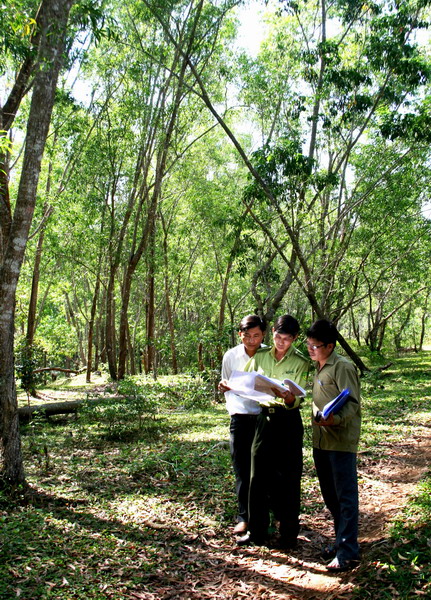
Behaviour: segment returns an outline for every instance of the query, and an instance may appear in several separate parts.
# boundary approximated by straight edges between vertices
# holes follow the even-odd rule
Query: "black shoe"
[[[345,560],[335,557],[327,566],[326,564],[326,569],[330,572],[336,573],[346,571],[353,569],[359,565],[359,559],[345,559]]]
[[[265,539],[258,536],[255,536],[250,533],[247,533],[247,534],[241,537],[237,538],[236,542],[238,546],[246,546],[254,544],[254,545],[261,546],[265,545]]]
[[[321,550],[320,555],[323,560],[329,560],[335,558],[336,554],[336,548],[334,545],[330,544],[328,545],[322,546]]]
[[[280,538],[275,541],[275,542],[271,544],[271,548],[282,550],[292,550],[296,549],[298,544],[297,542],[297,538],[288,538],[280,537]]]

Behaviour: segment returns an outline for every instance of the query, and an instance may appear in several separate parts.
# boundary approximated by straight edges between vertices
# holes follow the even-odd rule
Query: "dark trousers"
[[[337,557],[342,560],[357,559],[359,555],[358,534],[358,488],[356,462],[356,454],[349,452],[333,451],[313,449],[313,456],[324,502],[331,513],[333,518],[336,538],[335,545],[337,552]]]
[[[256,539],[263,539],[267,536],[270,519],[270,509],[272,509],[275,517],[280,523],[280,536],[288,542],[296,540],[299,530],[300,496],[300,484],[303,462],[302,450],[303,434],[303,425],[299,409],[287,410],[283,408],[263,409],[262,414],[258,416],[256,432],[252,448],[252,460],[249,499],[249,529],[252,536]]]
[[[230,449],[235,476],[236,484],[236,492],[238,500],[238,522],[244,521],[248,523],[248,502],[251,464],[251,450],[256,428],[257,415],[239,414],[231,415],[230,428]]]

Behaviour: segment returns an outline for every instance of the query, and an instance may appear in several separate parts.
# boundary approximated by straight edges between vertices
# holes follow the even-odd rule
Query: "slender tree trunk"
[[[410,320],[412,307],[410,303],[406,317],[401,324],[397,332],[394,336],[394,341],[395,347],[397,351],[400,351],[401,347],[401,341],[402,335]]]
[[[426,329],[426,325],[428,318],[428,307],[429,293],[427,293],[426,296],[422,314],[421,319],[421,330],[419,344],[419,350],[423,350],[423,346],[425,338]]]
[[[222,289],[220,303],[218,322],[217,341],[217,359],[218,363],[221,363],[223,355],[223,351],[221,341],[224,327],[226,306],[228,299],[228,287],[235,258],[239,247],[242,227],[237,229],[234,242],[230,252],[224,275],[222,282]]]
[[[105,339],[106,357],[107,355],[108,365],[110,376],[113,381],[117,380],[116,342],[115,337],[115,303],[114,296],[115,274],[114,268],[112,265],[109,278],[106,297],[106,316]]]
[[[45,11],[41,26],[41,34],[38,61],[40,66],[35,77],[27,127],[26,144],[15,209],[7,240],[2,238],[2,253],[0,267],[0,381],[0,477],[6,485],[17,485],[25,481],[18,424],[18,418],[14,366],[14,335],[16,290],[34,211],[42,158],[48,133],[58,78],[63,56],[66,28],[72,0],[48,0],[44,5]]]
[[[33,271],[31,293],[28,313],[27,324],[26,343],[29,348],[33,345],[36,328],[36,315],[40,274],[40,268],[42,253],[45,231],[45,226],[43,226],[40,232],[38,239],[34,264]],[[44,213],[48,210],[48,206],[46,204]]]
[[[147,316],[146,331],[147,335],[146,354],[147,359],[146,364],[147,373],[154,370],[155,342],[155,285],[154,262],[154,243],[151,242],[147,284],[147,310],[146,312]]]
[[[130,328],[130,324],[128,322],[127,331],[128,354],[129,360],[129,366],[130,364],[129,371],[130,375],[136,375],[136,369],[135,350],[132,337]]]
[[[203,350],[204,350],[202,342],[199,342],[198,347],[198,367],[199,371],[205,371],[205,367],[203,357]]]
[[[384,338],[386,330],[387,321],[383,322],[379,330],[379,332],[377,344],[377,351],[380,353],[382,349],[383,345]]]
[[[102,291],[101,299],[97,321],[97,335],[96,333],[97,340],[96,344],[99,350],[96,354],[96,363],[95,367],[97,371],[99,359],[102,364],[107,364],[106,341],[106,318],[107,296],[106,281],[103,286]]]
[[[89,323],[88,328],[87,351],[87,364],[86,379],[87,383],[91,383],[91,374],[93,358],[93,337],[94,327],[97,309],[97,304],[99,295],[100,285],[100,273],[97,273],[96,284],[93,296],[92,304]],[[96,356],[97,358],[97,351]]]
[[[75,329],[77,335],[78,343],[79,353],[81,364],[86,365],[87,361],[84,350],[83,343],[83,337],[81,332],[81,328],[78,320],[76,317],[75,310],[71,302],[67,293],[65,295],[67,307],[71,324],[72,324]]]
[[[177,354],[175,340],[175,335],[174,322],[170,298],[169,266],[168,261],[168,246],[167,239],[168,231],[162,214],[161,219],[164,234],[163,243],[164,271],[164,278],[165,300],[169,332],[170,339],[171,359],[172,370],[173,374],[178,374],[178,369]]]
[[[357,342],[359,346],[361,346],[360,333],[359,328],[359,324],[357,324],[353,309],[351,307],[350,312],[351,322],[354,335]]]
[[[178,367],[177,354],[175,340],[175,333],[174,322],[170,300],[169,285],[169,279],[167,273],[165,273],[165,299],[167,315],[170,339],[171,359],[172,371],[175,376],[178,372]]]

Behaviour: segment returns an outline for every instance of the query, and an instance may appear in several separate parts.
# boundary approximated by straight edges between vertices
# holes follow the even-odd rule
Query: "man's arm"
[[[223,393],[225,393],[231,389],[226,385],[228,381],[233,370],[232,360],[231,359],[232,353],[228,350],[223,357],[222,363],[221,380],[218,385],[218,390]]]
[[[315,423],[321,426],[332,426],[336,425],[347,426],[349,422],[357,413],[360,407],[360,384],[358,375],[355,366],[351,363],[340,363],[335,375],[335,382],[340,392],[344,389],[349,388],[352,399],[347,402],[340,411],[339,413],[335,414],[331,413],[326,419],[322,419]]]

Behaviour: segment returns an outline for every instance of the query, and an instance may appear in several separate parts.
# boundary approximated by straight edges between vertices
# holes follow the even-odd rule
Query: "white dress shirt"
[[[222,364],[222,380],[228,380],[233,370],[237,370],[242,371],[247,363],[250,359],[243,344],[240,344],[229,350],[224,354]],[[258,402],[250,399],[244,398],[230,391],[226,392],[225,391],[226,407],[230,415],[237,414],[249,414],[256,415],[260,413],[261,409]]]

